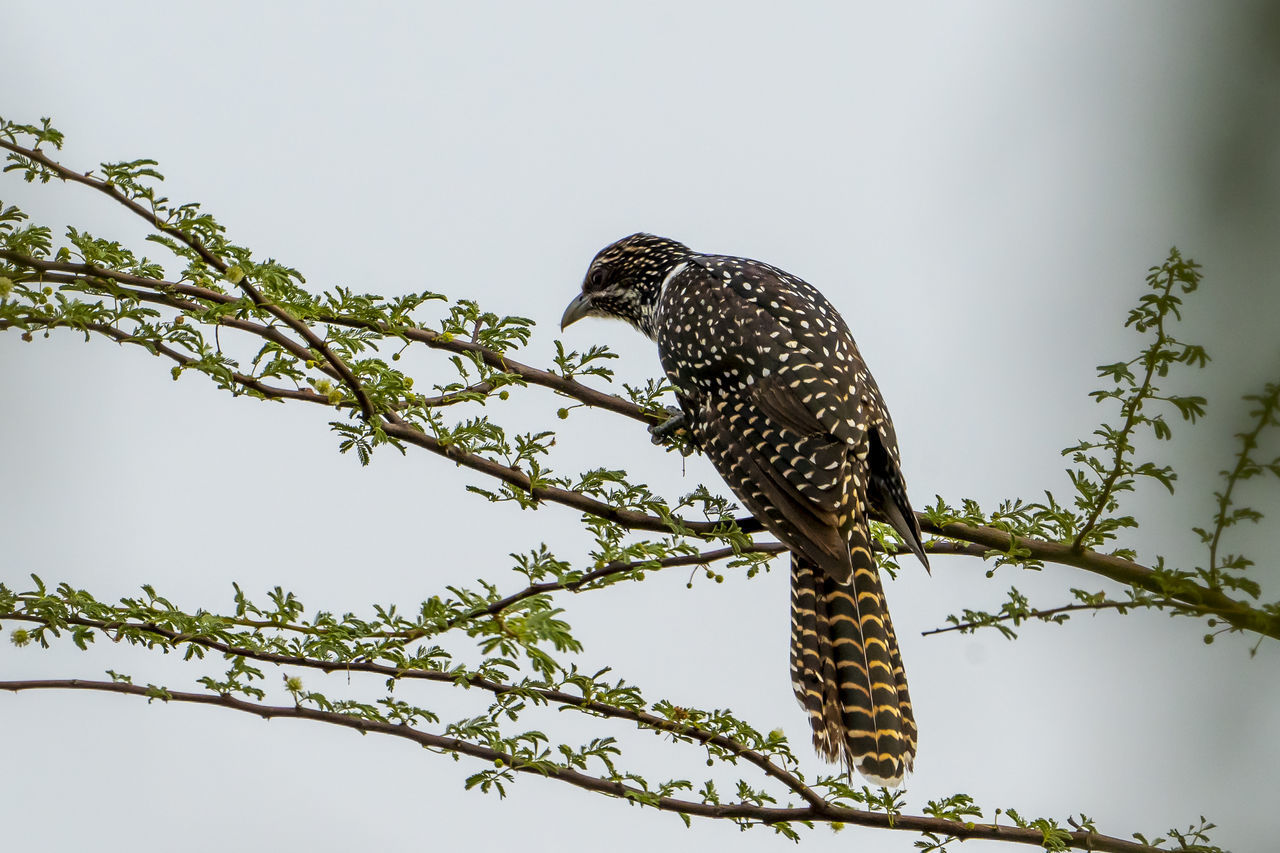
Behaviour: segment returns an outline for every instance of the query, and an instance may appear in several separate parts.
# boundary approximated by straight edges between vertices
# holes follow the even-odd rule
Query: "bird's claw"
[[[692,438],[688,416],[678,407],[668,406],[664,408],[668,416],[663,422],[649,427],[652,442],[656,445],[670,444],[679,438],[684,440],[677,445],[683,454],[688,455],[692,452]],[[689,451],[685,450],[685,445],[689,445]]]
[[[654,444],[662,444],[681,431],[688,429],[688,421],[684,411],[675,406],[665,406],[667,417],[663,422],[649,426],[649,432]]]

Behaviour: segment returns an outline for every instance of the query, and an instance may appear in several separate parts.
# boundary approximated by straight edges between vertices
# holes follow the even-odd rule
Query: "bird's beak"
[[[588,315],[593,308],[590,296],[585,293],[579,293],[569,304],[562,315],[561,324],[562,331],[570,325]]]

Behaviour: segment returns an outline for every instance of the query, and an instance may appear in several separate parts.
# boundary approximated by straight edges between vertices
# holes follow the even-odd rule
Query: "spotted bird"
[[[666,376],[676,390],[679,412],[653,430],[657,441],[685,429],[750,512],[791,551],[791,673],[794,692],[809,715],[815,748],[828,760],[841,761],[875,783],[894,786],[912,769],[918,737],[901,658],[871,546],[868,518],[888,523],[928,569],[919,527],[906,494],[895,433],[887,409],[845,323],[826,298],[804,280],[764,263],[744,258],[700,254],[671,239],[638,232],[614,243],[595,255],[581,289],[562,315],[562,329],[588,315],[623,319],[656,342]]]

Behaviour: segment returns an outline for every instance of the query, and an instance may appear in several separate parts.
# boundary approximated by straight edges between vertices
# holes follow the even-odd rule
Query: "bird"
[[[738,499],[791,553],[791,678],[793,691],[809,717],[815,751],[850,774],[855,769],[871,783],[896,788],[914,765],[918,735],[903,665],[872,548],[869,519],[887,523],[928,570],[920,527],[908,499],[896,436],[888,410],[843,318],[816,287],[776,267],[748,258],[697,253],[677,240],[638,232],[608,245],[594,256],[578,294],[562,313],[561,330],[586,317],[620,318],[657,343],[661,365],[680,405],[651,430],[657,443],[683,432],[695,449],[703,452]]]

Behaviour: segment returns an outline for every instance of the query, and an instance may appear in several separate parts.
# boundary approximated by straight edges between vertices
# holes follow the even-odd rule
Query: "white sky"
[[[1187,527],[1208,521],[1214,472],[1225,466],[1243,411],[1237,396],[1280,374],[1277,175],[1273,89],[1250,16],[1171,3],[810,5],[799,11],[752,3],[306,5],[8,3],[0,36],[6,76],[0,115],[28,122],[49,114],[70,139],[62,161],[85,170],[104,160],[158,158],[171,198],[202,201],[239,242],[302,270],[317,290],[340,284],[384,294],[431,288],[540,323],[523,360],[547,364],[558,318],[596,249],[635,229],[667,234],[706,251],[753,255],[808,278],[842,309],[894,412],[914,503],[1068,494],[1058,451],[1096,426],[1094,365],[1130,356],[1138,342],[1120,326],[1146,272],[1175,243],[1206,266],[1185,337],[1206,343],[1216,361],[1187,387],[1210,396],[1211,417],[1166,454],[1184,474],[1175,500],[1146,489],[1137,498],[1156,515],[1126,544],[1184,562],[1200,558]],[[235,400],[136,351],[62,335],[30,345],[0,334],[2,581],[21,588],[29,571],[113,598],[149,583],[185,607],[229,608],[233,579],[257,595],[280,583],[315,609],[367,611],[372,602],[414,603],[479,575],[515,589],[508,554],[547,541],[564,557],[581,558],[588,543],[568,510],[498,511],[461,489],[478,478],[424,453],[382,452],[368,469],[341,455],[318,410]],[[1064,568],[987,579],[976,560],[938,559],[931,579],[910,564],[889,591],[921,728],[921,755],[908,788],[910,808],[958,790],[1029,816],[1087,813],[1109,834],[1156,833],[1209,816],[1219,845],[1253,850],[1273,825],[1280,674],[1276,645],[1228,637],[1205,647],[1203,625],[1154,615],[1106,616],[1026,629],[1016,644],[995,635],[920,637],[961,608],[996,605],[1011,582],[1046,606],[1067,602],[1069,588],[1108,589],[1102,579]],[[475,765],[435,757],[400,742],[203,708],[150,706],[124,697],[50,692],[0,696],[0,824],[13,848],[126,850],[158,838],[194,851],[438,847],[556,849],[609,835],[612,849],[791,849],[772,833],[656,814],[539,779],[521,778],[505,802],[461,789]],[[686,587],[681,571],[564,602],[591,668],[609,664],[653,699],[732,709],[764,728],[783,727],[817,770],[787,677],[787,578],[781,561],[768,576]],[[554,463],[563,470],[621,464],[671,495],[715,478],[708,465],[654,450],[639,426],[581,410],[563,426]],[[182,687],[194,670],[120,648],[22,650],[0,643],[0,677],[100,677],[106,667]],[[134,240],[138,226],[83,187],[33,187],[3,176],[0,197],[45,221]],[[564,336],[571,347],[610,342],[623,380],[656,374],[652,345],[618,325],[584,321]],[[808,832],[806,849],[912,850],[913,835]],[[700,760],[643,738],[634,765],[702,777]],[[1276,542],[1266,529],[1249,535],[1260,578],[1277,597]],[[561,403],[534,390],[512,403],[513,423],[529,429]],[[413,696],[456,717],[471,699],[427,686]],[[605,731],[561,715],[547,724],[576,741]],[[423,386],[448,368],[425,354],[412,362]],[[307,686],[342,694],[344,679],[303,672]]]

